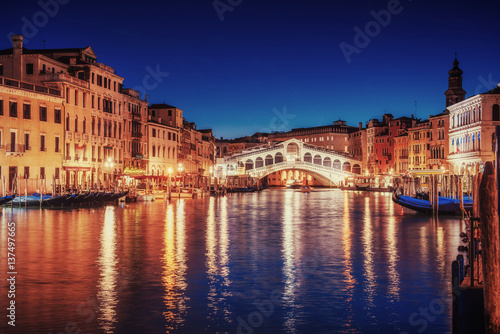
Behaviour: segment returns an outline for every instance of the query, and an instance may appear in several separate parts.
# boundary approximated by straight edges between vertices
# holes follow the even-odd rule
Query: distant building
[[[465,100],[452,105],[447,108],[450,112],[449,137],[449,150],[447,159],[450,164],[450,171],[457,174],[464,174],[468,169],[473,168],[475,164],[481,165],[488,161],[495,161],[495,156],[494,152],[495,148],[495,126],[500,125],[500,83],[499,86],[487,92],[473,96]]]
[[[430,137],[429,142],[430,154],[427,169],[438,169],[449,170],[449,164],[446,158],[449,151],[449,120],[450,118],[448,109],[439,114],[429,117],[430,127]]]
[[[358,130],[350,133],[348,141],[349,145],[348,146],[348,152],[357,159],[362,160],[362,170],[366,170],[367,166],[367,130],[362,127],[362,123],[360,121]]]
[[[169,109],[161,108],[153,108],[149,107],[149,119],[147,123],[148,162],[148,175],[169,175],[169,170],[171,175],[175,175],[177,171],[177,159],[179,140],[180,142],[180,129],[170,125],[172,124],[170,118],[172,115]]]
[[[466,91],[462,89],[462,77],[463,71],[458,67],[459,63],[456,57],[453,63],[453,68],[449,71],[448,86],[448,90],[444,93],[446,97],[446,108],[456,103],[463,101],[465,98]]]
[[[341,120],[337,121],[334,121],[332,125],[304,128],[297,128],[287,132],[279,133],[273,133],[269,135],[269,141],[283,141],[294,138],[310,144],[323,147],[340,152],[349,153],[349,134],[359,130],[359,127],[348,126],[345,121]]]

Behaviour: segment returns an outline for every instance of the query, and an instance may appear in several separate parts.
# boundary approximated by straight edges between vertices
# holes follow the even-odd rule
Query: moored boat
[[[402,206],[424,214],[432,214],[433,210],[432,206],[428,200],[421,199],[415,198],[408,196],[401,195],[394,191],[392,198],[394,202]],[[447,215],[461,215],[462,211],[460,207],[460,201],[456,199],[445,198],[443,197],[439,197],[438,202],[438,214]],[[463,202],[464,210],[468,212],[472,210],[473,201],[464,198]]]
[[[6,204],[12,201],[16,196],[14,195],[8,195],[10,196],[6,196],[0,197],[0,205]]]

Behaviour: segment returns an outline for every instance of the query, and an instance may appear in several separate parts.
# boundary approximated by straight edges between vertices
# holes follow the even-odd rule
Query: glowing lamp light
[[[107,161],[105,163],[105,167],[108,168],[112,168],[114,167],[114,163],[112,162],[111,158],[108,157]]]

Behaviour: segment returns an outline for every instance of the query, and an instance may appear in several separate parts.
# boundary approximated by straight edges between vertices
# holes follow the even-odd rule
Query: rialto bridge
[[[269,146],[260,147],[249,149],[238,154],[223,158],[218,160],[216,167],[216,176],[221,177],[240,175],[246,175],[257,178],[262,178],[273,173],[286,170],[299,171],[312,175],[317,179],[324,184],[329,184],[338,185],[348,177],[359,175],[362,173],[361,167],[363,162],[348,155],[320,147],[304,143],[301,140],[292,139]]]

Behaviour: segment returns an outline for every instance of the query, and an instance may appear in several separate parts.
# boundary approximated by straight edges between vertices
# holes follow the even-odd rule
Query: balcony
[[[132,132],[132,137],[135,138],[142,138],[143,134],[140,132]]]
[[[88,134],[84,134],[83,137],[84,141],[88,142],[89,140],[89,135]]]
[[[99,161],[97,162],[102,162],[102,159],[100,158],[96,159]]]
[[[80,160],[80,156],[79,155],[75,155],[74,157],[74,161],[79,161]]]
[[[70,83],[79,87],[88,89],[89,87],[89,82],[73,77],[68,74],[64,73],[45,73],[47,74],[42,74],[39,76],[42,81],[47,82],[63,82]]]
[[[24,155],[25,151],[25,145],[21,144],[5,144],[4,149],[5,147],[6,155]]]
[[[77,141],[81,140],[81,134],[79,133],[75,133],[75,140]]]
[[[92,158],[92,162],[96,162],[96,158]]]
[[[73,136],[73,133],[68,131],[66,131],[66,139],[68,140],[72,140]]]
[[[37,92],[38,93],[42,93],[59,97],[61,97],[61,91],[56,89],[49,88],[28,83],[16,80],[0,77],[0,85],[14,87],[29,91]]]
[[[67,155],[69,156],[65,156],[65,160],[70,161],[71,161],[71,156]]]

